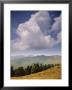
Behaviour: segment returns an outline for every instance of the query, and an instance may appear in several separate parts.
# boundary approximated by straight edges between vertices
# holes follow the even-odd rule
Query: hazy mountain
[[[11,65],[13,65],[16,69],[16,67],[20,66],[27,67],[25,66],[30,65],[34,63],[38,63],[45,64],[52,64],[61,63],[61,56],[56,55],[54,56],[50,56],[41,55],[37,56],[27,56],[29,57],[23,56],[11,56]]]

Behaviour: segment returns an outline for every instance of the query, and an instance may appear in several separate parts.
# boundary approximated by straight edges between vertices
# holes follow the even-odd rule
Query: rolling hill
[[[36,73],[24,76],[15,77],[11,77],[11,79],[61,79],[61,64],[60,66],[56,66],[46,70]]]

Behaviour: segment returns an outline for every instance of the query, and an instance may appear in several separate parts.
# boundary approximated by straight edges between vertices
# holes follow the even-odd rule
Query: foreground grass
[[[57,66],[56,66],[46,70],[36,73],[24,76],[15,77],[11,77],[11,79],[19,79],[17,80],[22,79],[61,79],[61,65]]]

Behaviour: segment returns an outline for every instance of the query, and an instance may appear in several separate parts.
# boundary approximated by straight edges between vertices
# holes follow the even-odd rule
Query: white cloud
[[[59,32],[57,36],[57,40],[59,44],[61,41],[61,32]]]
[[[60,25],[60,17],[59,17],[55,19],[55,23],[54,23],[52,27],[52,21],[52,20],[48,12],[44,11],[39,11],[41,12],[38,12],[32,15],[30,19],[27,21],[23,23],[19,24],[19,25],[17,29],[16,33],[18,36],[18,38],[14,40],[12,40],[12,42],[11,46],[12,50],[19,50],[34,49],[45,49],[43,48],[47,49],[45,48],[50,48],[59,43],[60,41],[61,43],[60,38],[60,32],[57,36],[57,40],[56,40],[50,35],[43,35],[48,33],[47,32],[50,30],[51,27],[53,28],[51,30],[56,30],[57,28],[57,30],[61,28]]]
[[[52,26],[51,31],[61,31],[61,16],[58,17],[54,19],[55,21],[55,22]]]

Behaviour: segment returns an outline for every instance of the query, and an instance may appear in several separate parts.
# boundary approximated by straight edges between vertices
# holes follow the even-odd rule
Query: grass
[[[57,66],[55,66],[49,69],[36,73],[24,76],[15,77],[11,77],[11,79],[18,79],[16,80],[23,79],[61,79],[61,65]]]

